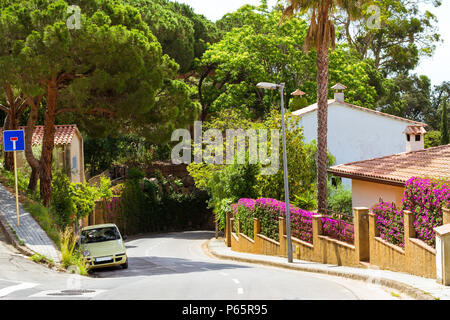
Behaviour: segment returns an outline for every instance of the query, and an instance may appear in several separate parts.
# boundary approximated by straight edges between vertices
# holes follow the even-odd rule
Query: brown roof
[[[55,136],[54,141],[55,145],[67,145],[71,143],[74,135],[75,135],[77,130],[78,130],[76,125],[55,125]],[[37,145],[41,144],[43,139],[44,133],[44,126],[36,126],[33,133],[32,145]],[[20,130],[25,130],[27,127],[19,127]],[[3,143],[3,139],[1,139],[1,143]]]
[[[350,163],[332,167],[327,171],[334,175],[347,178],[370,181],[387,184],[396,185],[404,185],[408,179],[414,176],[428,177],[433,178],[450,178],[450,144],[406,153],[402,153],[389,156]]]
[[[414,135],[421,134],[425,134],[427,131],[423,128],[425,127],[419,126],[408,126],[404,132],[404,133]]]
[[[306,93],[302,91],[299,89],[298,89],[290,94],[293,96],[302,96],[306,94]]]

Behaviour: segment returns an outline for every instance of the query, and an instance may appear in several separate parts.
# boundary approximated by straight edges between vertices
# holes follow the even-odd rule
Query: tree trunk
[[[40,161],[34,157],[32,149],[32,139],[34,131],[36,121],[37,121],[38,112],[40,107],[41,97],[32,98],[28,97],[27,99],[27,103],[30,107],[30,113],[29,118],[27,122],[27,126],[25,130],[25,154],[27,161],[30,166],[32,171],[31,174],[28,187],[29,190],[34,192],[36,189],[39,176]]]
[[[317,169],[317,197],[318,213],[323,212],[327,207],[327,131],[328,97],[328,49],[329,43],[323,41],[317,53],[317,77],[318,115],[318,132]]]
[[[13,171],[14,170],[13,163],[13,154],[10,152],[4,152],[4,168],[9,171]],[[8,113],[5,118],[4,123],[3,130],[10,130],[10,114]]]
[[[44,118],[44,135],[42,145],[42,150],[40,162],[40,169],[39,173],[40,177],[40,195],[43,202],[44,206],[49,206],[51,198],[51,188],[52,174],[51,169],[52,165],[54,144],[55,128],[55,112],[57,100],[57,82],[55,77],[54,79],[50,80],[47,86],[47,106]]]
[[[5,91],[7,104],[9,108],[9,111],[6,116],[5,121],[4,130],[18,130],[18,112],[16,102],[17,102],[14,96],[13,90],[9,84],[6,84],[3,86]],[[4,166],[6,170],[10,171],[14,171],[14,159],[13,152],[4,152]]]

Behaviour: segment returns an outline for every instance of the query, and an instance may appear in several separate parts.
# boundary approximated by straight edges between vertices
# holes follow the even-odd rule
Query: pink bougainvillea
[[[242,230],[249,236],[253,236],[252,225],[242,226],[243,223],[251,224],[252,218],[258,218],[261,222],[261,233],[266,236],[273,239],[278,240],[278,217],[286,217],[286,206],[284,202],[269,198],[251,199],[242,198],[238,201],[237,205],[232,207],[234,213],[240,218]],[[312,243],[312,217],[315,213],[291,206],[290,205],[291,231],[292,236],[307,242]],[[353,242],[353,225],[326,217],[323,217],[322,221],[326,235],[341,240],[349,242]]]
[[[402,248],[404,247],[404,225],[403,212],[401,209],[397,209],[394,203],[388,202],[381,202],[372,207],[372,211],[376,216],[376,226],[380,234],[380,237],[384,240],[395,245],[397,245]]]
[[[417,238],[422,240],[431,246],[435,246],[435,233],[433,229],[443,224],[443,217],[442,210],[445,206],[450,207],[450,185],[449,181],[432,180],[413,177],[406,182],[404,196],[402,200],[402,206],[403,210],[408,210],[414,213],[415,217],[414,226]]]
[[[392,203],[378,203],[371,209],[376,215],[376,226],[380,233],[380,237],[389,242],[404,248],[404,230],[403,219],[404,215],[403,211],[408,210],[414,213],[414,226],[416,233],[416,237],[434,248],[435,244],[435,233],[433,229],[443,224],[442,211],[444,206],[450,206],[450,183],[446,181],[433,180],[422,178],[413,177],[406,182],[404,196],[402,200],[402,207],[398,208]]]

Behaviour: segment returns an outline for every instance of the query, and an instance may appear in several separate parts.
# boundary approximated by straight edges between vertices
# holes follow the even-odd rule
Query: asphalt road
[[[0,238],[0,299],[89,299],[112,300],[118,299],[133,300],[149,299],[154,300],[246,300],[251,299],[306,300],[389,300],[408,299],[389,289],[359,281],[324,275],[216,259],[206,254],[201,246],[213,236],[213,232],[199,231],[193,232],[154,234],[126,241],[129,269],[123,270],[119,267],[94,270],[88,278],[55,271],[36,263],[17,253]]]

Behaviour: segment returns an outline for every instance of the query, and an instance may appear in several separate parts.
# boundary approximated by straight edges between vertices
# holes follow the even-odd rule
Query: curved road
[[[369,299],[408,299],[391,293],[393,290],[359,281],[324,275],[217,259],[206,254],[201,246],[215,234],[207,231],[198,231],[149,235],[127,241],[126,245],[129,258],[129,269],[123,270],[119,267],[94,270],[89,278],[54,271],[46,268],[10,251],[11,249],[0,242],[0,299],[97,299],[106,300],[117,299],[136,300],[140,299],[161,300],[238,300],[257,299],[266,300],[271,299],[346,300]]]

